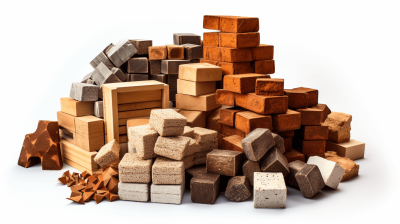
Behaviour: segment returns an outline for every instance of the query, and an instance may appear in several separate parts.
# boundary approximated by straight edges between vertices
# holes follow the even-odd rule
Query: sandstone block
[[[146,202],[149,200],[150,188],[150,184],[146,183],[127,183],[119,182],[118,185],[118,195],[121,200],[136,201],[142,202]]]
[[[270,173],[256,172],[254,175],[254,208],[285,208],[286,206],[287,189],[285,184],[283,175],[280,173]]]
[[[189,137],[193,139],[194,137],[194,130],[193,128],[189,126],[185,126],[184,129],[184,131],[182,135],[183,136]]]
[[[103,167],[110,164],[119,159],[119,155],[120,147],[119,143],[114,140],[112,140],[101,148],[94,158],[94,161],[102,167]]]
[[[122,160],[121,161],[118,166],[119,174],[119,178],[120,182],[131,183],[151,183],[151,179],[152,159],[143,160],[139,158],[139,156],[135,153],[126,153]]]
[[[152,176],[153,184],[167,184],[178,185],[184,183],[184,163],[181,161],[175,161],[167,158],[161,157],[157,157],[153,165],[152,170]]]
[[[359,169],[359,165],[350,159],[345,157],[338,156],[336,152],[332,151],[329,151],[325,153],[325,155],[326,159],[331,161],[336,162],[345,170],[345,175],[344,173],[342,180],[341,178],[341,182],[343,182],[354,177],[358,175]]]
[[[182,184],[176,185],[158,185],[152,184],[150,188],[150,194],[151,202],[156,203],[177,204],[181,204],[185,188],[184,182],[180,183]]]
[[[154,149],[158,136],[158,135],[157,131],[153,129],[150,125],[146,124],[148,125],[142,125],[131,127],[128,130],[128,134],[129,142],[131,145],[132,143],[135,148],[137,152],[139,157],[143,159],[148,159],[156,157],[155,152],[154,154]]]
[[[185,156],[188,153],[186,152],[189,148],[189,143],[191,139],[191,138],[183,136],[171,137],[164,137],[160,136],[158,138],[154,148],[154,153],[161,156],[172,159],[177,160],[182,160]]]
[[[151,112],[149,124],[159,133],[159,135],[164,137],[167,136],[175,136],[180,135],[183,133],[184,127],[187,123],[187,119],[182,115],[172,109],[159,109],[155,110],[152,110]]]

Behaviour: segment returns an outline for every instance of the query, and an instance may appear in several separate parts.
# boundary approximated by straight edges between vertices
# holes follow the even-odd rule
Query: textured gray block
[[[166,74],[178,74],[179,72],[179,65],[183,64],[187,64],[191,61],[187,60],[162,60],[161,63],[161,73]]]
[[[274,147],[269,150],[265,156],[261,159],[260,164],[261,171],[266,172],[280,172],[282,173],[284,177],[288,175],[290,171],[289,172],[289,167],[287,159],[276,147]]]
[[[128,40],[132,43],[137,50],[137,52],[136,54],[140,55],[144,55],[148,54],[148,47],[152,46],[152,40],[134,39],[132,39]]]
[[[241,142],[244,152],[249,160],[256,161],[260,160],[267,152],[267,151],[275,145],[274,139],[272,135],[272,133],[269,129],[257,128],[248,134]]]
[[[109,44],[106,48],[95,57],[90,63],[90,65],[94,68],[95,68],[101,63],[105,64],[107,67],[108,68],[110,69],[114,67],[113,63],[110,61],[106,54],[107,51],[111,49],[114,45],[113,44]]]
[[[99,87],[98,87],[95,85],[83,83],[72,83],[71,89],[70,92],[70,97],[76,99],[74,100],[83,101],[97,101],[98,99],[98,93]]]
[[[174,45],[178,45],[189,44],[201,45],[201,36],[191,33],[175,33],[174,35],[173,33]]]
[[[93,76],[95,72],[95,70],[89,73],[90,74],[85,75],[81,82],[82,83],[88,83],[88,81],[93,79]]]
[[[106,52],[106,53],[108,57],[113,63],[116,67],[119,67],[129,60],[133,55],[137,53],[137,50],[131,42],[127,39],[122,39],[124,40],[121,40],[114,46]]]

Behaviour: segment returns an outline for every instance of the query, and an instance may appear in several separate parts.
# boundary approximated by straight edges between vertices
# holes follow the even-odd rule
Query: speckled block
[[[256,172],[254,175],[254,208],[286,208],[287,189],[285,184],[283,175],[280,173],[272,173]]]
[[[158,137],[158,133],[149,125],[138,125],[140,126],[130,127],[128,130],[128,134],[129,144],[133,144],[140,158],[144,159],[148,159],[156,157],[156,155],[154,152],[154,148]]]
[[[244,176],[235,176],[230,179],[226,188],[225,195],[229,200],[236,202],[241,202],[246,200],[251,197],[252,186],[250,184],[249,180]]]
[[[261,160],[260,163],[260,167],[263,172],[280,172],[284,175],[282,176],[287,176],[289,173],[289,166],[286,158],[276,147],[272,147],[267,153]]]
[[[177,160],[182,160],[186,155],[190,147],[189,148],[190,141],[194,139],[192,139],[188,137],[183,136],[171,137],[164,137],[160,136],[158,138],[154,148],[154,153],[161,156],[172,159]]]
[[[150,184],[146,183],[147,184],[139,183],[125,183],[119,182],[118,185],[118,195],[121,200],[135,201],[142,202],[147,202],[149,199],[150,188]]]
[[[267,151],[275,145],[275,142],[271,131],[268,129],[257,128],[248,134],[241,142],[244,152],[249,160],[256,161],[260,160],[267,152]]]
[[[184,132],[183,132],[182,136],[190,137],[190,138],[194,139],[194,128],[193,128],[189,126],[185,126],[184,128]]]
[[[352,116],[348,114],[337,112],[333,112],[327,116],[327,118],[322,125],[324,126],[328,126],[329,130],[328,136],[328,140],[333,142],[340,143],[346,142],[350,141],[350,135]]]
[[[150,188],[151,197],[151,202],[156,203],[177,204],[181,204],[184,193],[185,187],[184,187],[185,182],[180,183],[182,184],[176,185],[158,185],[152,184]]]
[[[119,143],[114,140],[116,139],[114,139],[102,147],[98,152],[94,158],[94,161],[102,167],[103,167],[110,164],[118,159],[119,159],[119,155],[120,147]]]
[[[98,97],[99,87],[95,85],[84,83],[72,83],[71,89],[70,92],[70,97],[76,100],[81,101],[97,101],[98,99]]]
[[[338,186],[341,181],[342,178],[345,173],[345,170],[336,162],[330,161],[326,159],[322,158],[318,156],[312,156],[308,158],[307,164],[317,165],[321,173],[326,186],[327,186],[333,189],[337,189]]]
[[[127,39],[122,39],[114,46],[106,52],[106,53],[108,57],[113,63],[116,67],[119,67],[126,62],[135,54],[138,52],[137,50],[131,42]]]
[[[172,109],[157,109],[151,111],[149,124],[159,133],[159,135],[164,137],[167,136],[177,136],[183,134],[184,128],[185,127],[187,123],[187,118]]]
[[[129,183],[151,183],[151,179],[152,159],[144,160],[140,159],[138,155],[135,153],[126,153],[125,155],[119,164],[119,178],[120,182]]]
[[[184,180],[184,163],[181,161],[175,161],[167,158],[161,157],[157,157],[157,158],[154,163],[152,169],[152,176],[153,184],[167,184],[176,185],[180,184],[185,181]]]

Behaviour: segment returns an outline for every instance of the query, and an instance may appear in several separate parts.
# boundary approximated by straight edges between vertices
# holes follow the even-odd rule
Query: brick
[[[153,74],[155,75],[150,75],[148,76],[149,80],[154,80],[167,84],[167,81],[168,75],[164,74]]]
[[[301,113],[296,111],[291,110],[287,110],[286,113],[272,115],[272,125],[274,130],[280,131],[284,131],[300,129],[301,127]]]
[[[132,143],[136,150],[139,157],[139,158],[144,159],[148,159],[155,158],[156,156],[154,152],[154,147],[156,143],[158,137],[158,133],[151,126],[147,124],[148,125],[142,125],[131,127],[129,127],[128,132],[128,134],[129,142]]]
[[[112,140],[101,148],[94,158],[94,161],[102,167],[103,167],[110,164],[119,159],[119,155],[120,147],[118,142],[114,140]]]
[[[214,81],[200,82],[195,82],[186,80],[178,79],[177,82],[177,92],[183,94],[191,95],[194,96],[198,96],[206,94],[215,93],[216,89],[216,82]]]
[[[222,60],[221,53],[221,48],[212,46],[203,46],[203,55],[204,59],[209,60],[216,61],[220,61]]]
[[[283,174],[283,176],[287,176],[289,173],[289,166],[286,157],[275,147],[271,148],[273,149],[268,150],[268,151],[265,156],[261,159],[260,163],[260,167],[263,172],[279,172]]]
[[[358,176],[359,169],[359,165],[357,164],[349,158],[343,157],[337,155],[336,152],[328,151],[325,154],[326,159],[331,161],[336,162],[345,170],[345,174],[343,176],[341,180],[341,182],[343,182],[356,176]]]
[[[338,156],[345,157],[346,157],[352,160],[356,160],[359,159],[364,158],[365,148],[365,143],[352,139],[350,139],[350,141],[342,143],[337,143],[329,141],[326,141],[326,151],[332,151],[336,152]]]
[[[153,165],[152,170],[152,178],[153,184],[169,184],[176,185],[184,183],[184,178],[185,174],[184,167],[184,163],[181,161],[176,161],[166,158],[161,157],[157,157]]]
[[[304,140],[328,140],[328,127],[326,126],[302,126],[300,130],[299,131],[299,136]]]
[[[274,139],[270,130],[268,129],[262,128],[258,128],[253,131],[244,138],[241,143],[245,154],[248,159],[253,161],[257,161],[261,159],[275,144]]]
[[[70,93],[70,97],[78,101],[97,101],[98,99],[98,97],[99,87],[94,85],[83,83],[72,83]]]
[[[175,136],[180,135],[182,134],[187,123],[187,119],[181,114],[172,109],[155,109],[151,111],[151,113],[149,123],[153,129],[154,128],[157,131],[159,135],[164,137],[167,136]]]
[[[122,159],[119,164],[118,166],[119,176],[119,180],[120,182],[129,183],[150,183],[151,181],[151,175],[152,163],[153,165],[152,159],[143,160],[139,158],[137,154],[135,153],[127,153]]]
[[[148,48],[152,46],[152,40],[134,39],[130,39],[131,44],[137,49],[137,53],[135,54],[142,55],[147,55],[149,53]]]
[[[70,97],[62,97],[64,98],[60,98],[61,110],[63,112],[72,115],[76,117],[88,115],[93,115],[94,113],[94,103],[93,101],[89,101],[81,102],[83,101],[78,101]]]
[[[214,173],[227,176],[236,176],[240,169],[241,165],[241,161],[242,153],[240,152],[227,150],[223,150],[215,149],[207,154],[207,163],[206,165],[208,174],[209,173]]]
[[[216,65],[217,66],[219,62],[217,61],[202,59],[200,59],[200,63],[210,63],[208,64]]]
[[[186,64],[179,66],[179,79],[180,79],[199,82],[210,81],[218,81],[222,80],[222,69],[218,66],[213,65],[205,63],[199,63],[197,64]]]
[[[254,175],[254,208],[286,208],[287,189],[285,184],[283,175],[280,173],[270,173],[256,172]]]
[[[130,58],[127,63],[127,72],[130,73],[148,73],[148,59],[145,57],[137,57],[133,58]]]
[[[75,117],[75,132],[74,139],[76,139],[76,145],[81,148],[89,152],[93,151],[97,151],[105,144],[104,137],[104,120],[93,116],[84,116],[82,117]]]
[[[285,94],[288,95],[289,99],[289,108],[294,109],[305,109],[305,108],[314,106],[318,104],[318,90],[309,88],[301,87],[297,88],[284,90]]]
[[[184,182],[178,185],[160,185],[152,184],[150,187],[150,198],[152,203],[176,204],[181,204],[184,193],[185,186]]]
[[[284,139],[284,144],[285,152],[290,152],[292,149],[292,139],[294,138],[290,137],[286,137],[282,139]]]
[[[263,60],[261,61],[253,61],[252,66],[253,64],[254,70],[254,72],[258,74],[274,74],[275,72],[275,61],[273,60]]]
[[[286,131],[278,131],[278,135],[282,136],[283,138],[294,137],[295,133],[295,131],[293,130],[288,130]]]
[[[241,142],[243,139],[242,137],[235,135],[231,135],[233,136],[228,136],[223,138],[222,149],[227,150],[233,151],[237,151],[243,153],[243,148],[241,144]]]
[[[322,158],[318,156],[312,156],[308,159],[307,164],[316,165],[317,165],[320,171],[326,186],[327,186],[333,189],[337,189],[338,186],[345,172],[345,171],[338,163]]]
[[[220,20],[220,16],[216,15],[204,15],[203,20],[203,28],[206,29],[219,30]]]
[[[326,121],[325,119],[321,122],[323,122],[322,126],[328,126],[329,129],[328,140],[331,141],[338,143],[348,142],[350,139],[350,133],[351,127],[352,115],[347,114],[338,112],[333,112],[327,116]]]
[[[203,46],[211,46],[218,47],[219,45],[219,32],[204,32],[203,35]]]
[[[256,82],[255,88],[255,92],[257,95],[276,96],[280,96],[284,95],[284,79],[280,79],[262,78],[258,78]]]
[[[222,74],[225,75],[244,74],[250,73],[254,73],[254,69],[251,64],[251,62],[219,62],[216,64],[222,68]]]
[[[268,60],[272,60],[274,55],[274,47],[273,45],[269,45],[261,44],[257,47],[255,47],[251,48],[253,60],[255,61]]]
[[[167,49],[167,55],[168,59],[177,60],[183,60],[184,58],[184,48],[182,46],[176,45],[166,45]]]
[[[219,32],[219,46],[221,47],[234,48],[247,48],[256,47],[259,45],[260,41],[260,33],[256,32],[242,33],[225,33],[221,32],[220,34]]]
[[[183,160],[183,159],[186,155],[188,150],[190,149],[189,145],[191,138],[183,136],[169,137],[164,137],[160,136],[157,140],[154,149],[154,153],[160,156],[175,160]]]
[[[331,112],[329,108],[324,104],[319,104],[316,106],[314,106],[310,108],[304,109],[297,109],[297,111],[301,113],[301,125],[317,125],[317,126],[321,125],[325,121],[327,117]]]
[[[267,96],[257,95],[254,93],[242,94],[236,93],[235,96],[235,103],[236,105],[247,109],[260,114],[273,114],[286,113],[287,111],[287,100],[288,100],[287,96]]]
[[[228,16],[230,17],[222,16],[224,17],[220,17],[220,32],[236,33],[257,32],[259,29],[259,19],[256,17],[234,17]]]
[[[149,54],[149,60],[160,60],[167,59],[167,47],[165,46],[153,46],[148,48]]]
[[[148,66],[149,68],[149,74],[154,75],[160,74],[161,72],[161,60],[148,60],[149,64]]]
[[[184,59],[186,60],[190,60],[190,63],[200,63],[199,59],[203,57],[203,50],[201,45],[187,44],[182,44],[184,45],[180,45],[184,48]],[[199,61],[194,61],[194,60],[198,60]]]
[[[183,116],[187,118],[187,125],[191,127],[201,127],[205,128],[206,124],[206,116],[205,112],[201,111],[194,111],[184,110],[180,110],[180,112],[179,113],[183,115]]]
[[[215,94],[216,93],[210,93],[212,94],[208,94],[199,96],[193,96],[182,94],[176,94],[176,108],[186,110],[210,111],[220,107],[220,105],[216,103]]]
[[[235,114],[238,112],[244,111],[242,109],[238,108],[227,108],[225,109],[221,109],[220,112],[220,117],[219,122],[226,125],[231,126],[235,126]]]
[[[190,190],[190,183],[192,178],[197,175],[201,174],[205,174],[207,173],[206,166],[204,165],[198,165],[185,170],[185,188],[189,190]]]
[[[200,174],[193,176],[193,177],[190,182],[190,190],[191,200],[193,203],[214,204],[214,203],[218,196],[220,192],[220,175],[218,174],[204,173],[206,174]]]
[[[206,128],[209,129],[217,131],[219,134],[221,131],[221,124],[219,123],[220,117],[220,109],[221,109],[225,106],[218,108],[217,109],[213,111],[213,113],[208,116],[207,117]]]
[[[121,200],[133,201],[146,202],[149,200],[150,190],[150,184],[146,183],[147,184],[139,183],[125,183],[119,182],[118,185],[118,196],[119,196]]]
[[[114,46],[113,44],[109,44],[106,48],[95,57],[90,63],[90,64],[94,69],[101,63],[105,64],[107,68],[112,69],[114,66],[112,62],[109,59],[106,54],[106,52]]]
[[[251,197],[252,193],[252,188],[248,179],[244,176],[235,176],[237,177],[233,177],[230,179],[226,188],[225,195],[229,200],[236,202],[241,202],[246,200]]]
[[[238,135],[239,136],[244,138],[245,136],[246,138],[246,134],[243,132],[233,127],[223,124],[221,124],[221,134],[225,135],[226,136]]]
[[[173,36],[174,41],[174,45],[190,44],[201,45],[201,36],[195,34],[189,33],[174,33]]]
[[[161,63],[161,73],[166,74],[178,74],[179,72],[179,66],[183,64],[189,64],[189,60],[162,60]]]
[[[305,158],[304,154],[301,153],[294,149],[290,150],[292,151],[286,152],[285,152],[284,156],[286,157],[289,163],[295,161],[295,160],[299,160],[305,162]]]
[[[300,142],[300,146],[299,151],[304,154],[307,155],[325,154],[325,141],[321,140],[315,141],[305,141],[301,140]]]
[[[254,185],[254,173],[257,172],[261,172],[259,163],[256,161],[247,160],[243,163],[242,167],[243,173],[249,181],[252,186]]]
[[[238,75],[226,75],[225,74],[223,83],[224,85],[224,89],[232,92],[241,93],[251,93],[255,92],[255,90],[256,82],[257,78],[270,78],[270,76],[257,74],[242,74]]]
[[[228,48],[218,47],[221,57],[219,61],[228,62],[243,62],[252,61],[252,54],[250,48],[243,48],[239,49],[233,48]],[[215,59],[211,59],[209,60],[213,60]],[[217,52],[219,51],[217,50],[216,50]]]
[[[137,53],[137,49],[133,46],[129,40],[125,39],[119,41],[116,45],[110,48],[106,53],[108,57],[113,63],[116,67],[119,67],[129,60],[133,55]]]
[[[147,74],[128,74],[128,80],[131,81],[138,81],[149,80],[149,75]]]
[[[216,102],[221,105],[234,106],[235,106],[235,93],[222,89],[217,89],[216,92]]]

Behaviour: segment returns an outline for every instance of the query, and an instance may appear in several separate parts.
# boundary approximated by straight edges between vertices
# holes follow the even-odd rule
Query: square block
[[[251,63],[252,62],[219,62],[216,64],[222,68],[222,75],[230,75],[241,74],[254,73],[254,69]]]
[[[329,130],[328,136],[328,140],[331,141],[338,143],[348,142],[350,139],[350,135],[352,116],[348,114],[337,112],[332,112],[332,113],[328,115],[326,119],[322,125],[324,126],[328,126]]]
[[[94,102],[92,101],[85,101],[87,102],[78,101],[70,97],[62,97],[64,98],[60,98],[61,110],[62,112],[78,117],[88,115],[93,115],[94,113]]]
[[[149,53],[148,50],[149,47],[152,46],[152,40],[134,39],[130,39],[131,44],[137,49],[137,53],[135,54],[141,55],[145,55]]]
[[[154,154],[154,149],[158,136],[158,135],[157,131],[152,128],[149,124],[145,125],[141,125],[128,128],[128,134],[129,142],[133,144],[133,145],[136,149],[138,156],[143,159],[148,159],[156,157],[155,152]]]
[[[201,144],[211,142],[217,142],[218,134],[218,132],[204,128],[198,127],[194,127],[194,139],[198,142],[196,143]]]
[[[150,188],[150,184],[146,183],[127,183],[119,182],[118,185],[118,195],[121,200],[135,201],[142,202],[146,202],[149,200]]]
[[[150,188],[151,197],[151,202],[156,203],[177,204],[181,204],[185,188],[185,184],[183,181],[181,184],[177,185],[158,185],[152,184]]]
[[[85,150],[90,151],[98,151],[104,144],[104,120],[93,116],[85,116],[81,117],[75,117],[75,137],[77,146]]]
[[[204,59],[214,61],[220,61],[222,60],[221,55],[221,48],[212,46],[203,46],[203,55]]]
[[[290,174],[285,177],[285,181],[286,185],[288,185],[294,188],[299,189],[299,184],[296,179],[296,174],[304,167],[308,165],[303,161],[297,160],[293,161],[288,163]]]
[[[309,126],[316,125],[314,126],[319,126],[325,121],[327,117],[331,112],[329,108],[324,104],[318,104],[318,105],[305,109],[297,109],[297,111],[301,113],[301,125]]]
[[[299,151],[304,154],[307,155],[325,154],[325,149],[326,141],[322,140],[312,141],[308,141],[300,140],[300,144]]]
[[[239,130],[243,131],[244,133],[249,134],[249,133],[257,128],[266,128],[272,130],[272,120],[271,116],[267,115],[262,115],[249,111],[242,111],[244,112],[240,112],[236,113],[235,118],[235,127]]]
[[[294,149],[292,149],[288,152],[285,152],[284,155],[287,159],[289,163],[294,161],[299,160],[305,162],[305,155],[301,153]]]
[[[190,60],[190,63],[199,63],[200,61],[195,62],[194,60],[197,60],[203,57],[203,50],[201,45],[187,44],[182,44],[184,45],[180,45],[184,48],[184,59],[186,60]]]
[[[153,184],[168,184],[177,185],[183,183],[184,183],[184,163],[181,161],[175,161],[167,158],[161,157],[157,157],[153,165],[152,170],[152,176]]]
[[[73,98],[78,101],[97,101],[99,97],[98,96],[99,91],[99,87],[95,85],[83,83],[72,83],[70,93],[70,97]]]
[[[166,44],[167,48],[168,59],[177,60],[183,60],[184,58],[184,48],[182,46],[176,45],[167,45]]]
[[[130,73],[148,73],[148,59],[145,57],[137,57],[133,58],[130,58],[127,63],[127,72]]]
[[[151,179],[152,159],[143,160],[139,158],[139,156],[135,153],[126,153],[125,155],[120,162],[118,166],[119,172],[119,178],[120,182],[129,183],[151,183]]]
[[[128,39],[122,39],[114,46],[109,49],[106,53],[108,57],[113,63],[116,67],[120,67],[122,65],[126,62],[135,54],[138,52],[137,50]]]
[[[187,120],[184,116],[172,109],[164,109],[160,110],[152,110],[151,112],[149,124],[157,131],[160,136],[175,136],[183,134],[184,126],[186,126]]]
[[[260,61],[253,61],[252,64],[254,68],[254,72],[258,74],[274,74],[275,72],[275,61],[273,60],[264,60]]]
[[[228,62],[243,62],[252,61],[252,53],[250,48],[243,48],[239,49],[235,48],[227,48],[219,47],[221,58],[219,61]]]
[[[255,90],[256,82],[257,78],[270,78],[270,76],[257,74],[241,74],[237,75],[225,75],[223,81],[224,89],[228,91],[239,93],[251,93],[255,92]]]
[[[211,46],[218,47],[219,45],[219,32],[204,32],[203,35],[203,46]]]
[[[298,87],[300,88],[288,89],[285,90],[285,94],[288,95],[289,99],[289,108],[294,109],[305,109],[305,108],[314,106],[318,104],[318,90],[309,88],[302,87]]]
[[[256,81],[255,89],[255,93],[258,95],[275,96],[280,96],[284,95],[284,79],[280,79],[262,78],[258,78]]]
[[[240,169],[242,153],[241,152],[226,150],[222,150],[216,149],[207,154],[207,172],[210,173],[214,173],[223,175],[228,176],[236,176]]]
[[[243,153],[243,148],[241,144],[241,142],[243,139],[242,137],[235,135],[231,135],[233,136],[228,136],[223,138],[223,145],[222,149],[226,150],[235,151]]]
[[[236,48],[247,48],[256,47],[259,45],[260,41],[260,33],[258,32],[238,33],[225,33],[221,32],[220,34],[219,32],[219,47]]]
[[[317,165],[320,171],[324,181],[327,186],[333,189],[337,189],[338,186],[345,172],[345,171],[338,163],[322,158],[318,156],[310,156],[306,164]]]
[[[299,131],[299,136],[304,140],[328,140],[328,126],[302,126],[300,130]]]
[[[221,106],[221,105],[217,104],[216,102],[215,93],[210,93],[212,94],[208,94],[199,96],[194,96],[183,94],[176,94],[176,108],[186,110],[208,111],[211,111]]]
[[[254,208],[286,208],[287,189],[284,180],[282,173],[273,173],[256,172],[254,175]]]
[[[220,191],[220,175],[218,174],[207,173],[203,174],[198,174],[194,176],[193,177],[190,182],[190,186],[191,200],[193,203],[214,204],[214,203],[218,196]]]
[[[235,106],[235,93],[222,89],[217,89],[216,92],[216,102],[221,105],[234,106]]]
[[[138,81],[149,80],[149,75],[147,74],[128,74],[128,80],[131,81]]]
[[[195,34],[189,33],[174,33],[173,36],[174,41],[174,45],[190,44],[201,45],[201,36]]]
[[[189,190],[190,190],[190,185],[191,179],[195,176],[199,174],[207,174],[206,166],[204,165],[198,165],[200,166],[195,166],[185,170],[185,188]]]
[[[272,115],[272,125],[274,130],[280,131],[284,131],[300,129],[301,127],[301,113],[296,111],[291,110],[287,110],[286,113]]]
[[[206,29],[219,30],[220,26],[220,16],[216,15],[204,15],[203,20],[203,28]]]
[[[167,47],[165,46],[152,46],[148,48],[149,56],[149,60],[160,60],[167,59]]]
[[[175,160],[181,160],[186,156],[187,152],[188,149],[189,151],[189,145],[191,138],[183,136],[171,137],[163,137],[159,136],[156,143],[154,149],[155,154],[169,158]]]
[[[254,93],[243,94],[235,93],[235,103],[236,105],[247,109],[257,113],[266,115],[271,114],[279,114],[286,113],[288,108],[287,100],[288,100],[287,96],[269,96],[257,95]]]
[[[200,59],[200,63],[206,63],[214,65],[216,65],[220,62],[216,61],[203,59]]]
[[[235,126],[235,117],[236,113],[244,111],[242,109],[238,108],[225,108],[220,110],[220,117],[219,122],[226,125],[231,126]]]
[[[206,63],[198,63],[196,64],[186,64],[179,66],[179,79],[193,81],[197,82],[214,81],[218,81],[222,80],[222,71],[221,67],[213,65]]]
[[[123,73],[121,69],[114,67],[111,70],[111,72],[116,76],[117,76],[118,79],[123,82],[127,80],[127,76],[124,72]]]
[[[271,45],[260,44],[259,46],[251,48],[253,60],[255,61],[268,60],[272,60],[274,55],[274,47],[275,46]]]
[[[246,134],[243,132],[233,127],[223,124],[221,124],[221,134],[225,135],[226,136],[238,135],[239,136],[244,138],[245,136],[246,138]]]
[[[342,157],[346,157],[352,160],[354,160],[364,158],[365,148],[365,143],[352,139],[348,142],[341,143],[337,143],[329,141],[326,141],[326,151],[333,151],[337,153],[337,155],[341,156]]]
[[[177,74],[179,73],[179,69],[180,65],[185,64],[189,64],[189,60],[162,60],[161,63],[161,73],[166,74]]]
[[[206,113],[202,111],[196,111],[180,110],[180,112],[179,113],[183,115],[183,116],[187,118],[187,125],[191,127],[200,127],[205,128],[206,124]],[[192,129],[193,135],[194,137],[194,129]],[[185,128],[186,130],[186,125]]]
[[[198,96],[213,93],[216,91],[216,83],[215,81],[201,82],[197,82],[180,79],[178,79],[177,82],[177,93],[190,95],[194,96]]]
[[[224,16],[220,17],[220,30],[221,32],[234,33],[236,33],[257,32],[259,29],[259,19],[256,17],[243,17]]]
[[[148,66],[149,68],[149,74],[152,75],[157,75],[161,73],[161,60],[148,60],[149,64]]]
[[[94,161],[102,167],[103,167],[110,164],[119,159],[119,155],[120,147],[118,142],[114,140],[112,141],[111,141],[102,147],[94,158]]]
[[[311,165],[307,164],[306,166],[302,168],[299,172],[296,173],[295,177],[303,196],[307,198],[310,198],[317,194],[319,190],[321,190],[325,185],[325,184],[318,166],[314,165]]]
[[[260,167],[263,172],[280,172],[284,175],[282,176],[287,176],[289,173],[289,166],[286,158],[281,151],[279,151],[276,147],[272,147],[261,160],[260,163]]]

